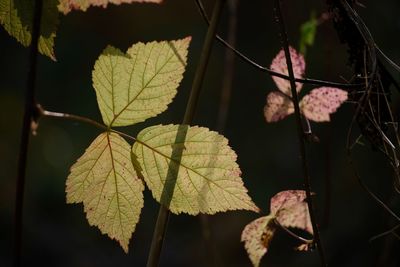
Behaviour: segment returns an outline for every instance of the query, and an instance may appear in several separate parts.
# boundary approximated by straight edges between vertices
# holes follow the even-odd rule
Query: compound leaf
[[[334,113],[339,108],[342,103],[346,101],[348,97],[348,93],[341,89],[329,87],[323,87],[314,89],[308,94],[301,99],[300,103],[300,107],[302,112],[307,119],[318,122],[330,121],[330,114]]]
[[[65,15],[69,13],[71,10],[80,10],[85,11],[91,6],[100,6],[104,8],[106,8],[109,3],[117,5],[124,3],[160,3],[164,0],[60,0],[60,3],[58,7],[60,12],[64,13]]]
[[[0,0],[0,23],[10,35],[16,38],[20,43],[26,47],[31,44],[33,23],[35,1],[29,0]],[[58,23],[58,12],[57,8],[58,0],[43,0],[43,4],[41,24],[41,30],[38,43],[38,51],[44,55],[48,56],[53,60],[55,60],[54,47],[54,40],[56,35],[56,31]]]
[[[285,118],[286,117],[294,112],[294,107],[293,103],[290,98],[289,98],[284,94],[279,91],[273,91],[268,94],[265,107],[264,108],[264,115],[267,122],[275,122]]]
[[[122,138],[118,134],[107,132],[97,137],[73,166],[67,180],[66,189],[68,203],[76,203],[83,202],[87,218],[90,224],[98,227],[103,234],[107,234],[110,238],[115,239],[120,243],[125,252],[127,252],[130,238],[140,217],[141,208],[143,207],[143,194],[144,186],[142,181],[138,177],[133,167],[131,160],[131,156],[130,145]]]
[[[296,78],[303,78],[305,71],[306,66],[304,56],[300,53],[299,53],[293,48],[289,46],[289,52],[290,52],[293,69],[295,79]],[[288,68],[286,63],[286,59],[284,50],[282,49],[276,56],[273,60],[271,64],[270,69],[281,74],[288,75]],[[291,96],[291,92],[290,81],[274,76],[272,78],[280,91],[289,96]],[[296,89],[298,93],[302,88],[303,84],[296,82]]]
[[[156,200],[168,207],[173,213],[178,214],[182,212],[194,215],[201,213],[213,214],[222,211],[242,209],[246,210],[259,211],[249,196],[240,176],[241,172],[236,161],[237,155],[228,145],[228,140],[217,133],[201,127],[182,125],[159,125],[144,129],[140,132],[132,149],[135,158],[140,164],[145,181]]]
[[[134,45],[124,54],[119,50],[110,46],[106,48],[96,62],[94,68],[92,75],[94,88],[96,92],[97,99],[104,123],[110,126],[125,126],[134,124],[155,116],[166,110],[168,105],[177,93],[177,88],[182,80],[186,65],[187,52],[191,37],[188,37],[180,40],[145,43],[138,43]]]
[[[244,229],[241,236],[241,241],[245,243],[244,245],[253,266],[258,267],[262,258],[267,252],[269,248],[270,243],[274,235],[276,228],[274,221],[275,217],[273,215],[269,215],[257,219],[248,224]]]

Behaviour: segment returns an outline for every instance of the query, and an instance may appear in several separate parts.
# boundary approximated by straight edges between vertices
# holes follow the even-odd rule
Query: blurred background
[[[110,44],[124,51],[137,41],[170,40],[192,35],[187,69],[175,99],[166,112],[143,123],[119,129],[135,136],[144,127],[157,124],[181,123],[206,31],[206,25],[192,0],[165,0],[162,5],[138,4],[91,8],[86,12],[75,11],[66,16],[60,14],[60,23],[55,46],[57,63],[43,56],[39,57],[36,100],[47,110],[77,114],[101,121],[91,80],[91,73],[95,61],[105,47]],[[31,137],[27,170],[23,236],[23,266],[145,266],[159,206],[149,192],[145,190],[145,205],[135,232],[131,240],[129,253],[125,254],[118,244],[87,223],[82,205],[67,205],[65,201],[65,182],[70,167],[99,133],[98,129],[82,123],[44,118],[40,122],[37,136]],[[310,169],[322,236],[330,266],[399,266],[399,241],[392,234],[370,242],[370,238],[390,228],[395,222],[361,189],[347,163],[345,153],[345,137],[355,107],[349,102],[334,114],[330,123],[311,124],[313,130],[321,142],[308,145]],[[294,116],[277,123],[266,124],[263,114],[266,96],[275,86],[270,76],[236,58],[234,65],[233,87],[224,132],[237,154],[245,185],[254,201],[262,210],[262,215],[269,214],[269,199],[280,191],[290,189],[303,189]],[[4,29],[0,30],[0,266],[11,266],[13,239],[13,215],[16,171],[24,94],[28,67],[28,50],[7,34]],[[248,1],[240,0],[237,9],[236,46],[247,55],[267,67],[280,48],[277,26],[273,19],[272,1]],[[160,266],[213,266],[213,257],[209,255],[210,247],[204,241],[199,217],[180,215],[171,217]],[[340,45],[331,21],[319,25],[314,46],[307,50],[307,77],[343,82],[353,77],[347,62],[346,46]],[[261,215],[243,211],[235,211],[209,216],[213,240],[216,266],[252,266],[239,239],[244,226]],[[396,62],[400,62],[400,30],[400,1],[388,0],[383,3],[379,1],[361,1],[367,7],[358,10],[381,49]],[[366,144],[357,146],[354,151],[356,163],[363,178],[373,190],[396,211],[400,212],[399,197],[393,188],[393,175],[386,160]],[[225,47],[215,42],[194,124],[216,129],[225,65]],[[294,252],[295,241],[285,233],[278,233],[260,266],[318,266],[318,251]],[[312,11],[318,16],[327,9],[322,1],[305,0],[301,1],[284,1],[284,13],[291,43],[296,49],[299,43],[300,25],[308,20]],[[230,14],[227,7],[219,28],[220,35],[227,37]],[[207,11],[211,12],[214,0],[204,0]],[[316,87],[305,84],[302,94]],[[396,94],[392,97],[395,104],[398,98]]]

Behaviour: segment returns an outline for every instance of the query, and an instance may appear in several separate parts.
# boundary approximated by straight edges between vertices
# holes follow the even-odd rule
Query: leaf
[[[302,24],[300,28],[300,43],[299,47],[300,52],[304,55],[306,54],[307,46],[312,46],[314,43],[315,38],[317,30],[318,22],[317,17],[316,19],[315,11],[313,10],[310,15],[310,19]]]
[[[78,10],[85,11],[91,6],[100,6],[104,8],[106,8],[109,3],[117,5],[119,5],[123,3],[155,3],[159,4],[164,0],[60,0],[60,3],[58,7],[59,11],[65,14],[66,15],[67,14],[72,10]]]
[[[276,217],[278,221],[281,225],[285,227],[296,228],[301,229],[308,232],[308,233],[313,234],[313,230],[309,213],[308,206],[307,202],[299,202],[287,207],[281,209],[277,212]]]
[[[0,23],[10,35],[16,38],[25,48],[31,44],[35,1],[29,0],[0,0]],[[55,60],[54,47],[54,40],[56,35],[56,31],[58,23],[58,13],[57,6],[58,0],[43,0],[43,4],[41,24],[41,32],[39,38],[38,50],[42,54],[48,56],[53,60]]]
[[[110,46],[106,48],[96,62],[92,73],[93,85],[96,91],[97,99],[104,123],[110,126],[125,126],[134,124],[155,116],[166,110],[168,105],[177,93],[177,88],[182,80],[186,65],[187,51],[191,38],[190,36],[181,40],[145,43],[138,43],[134,45],[124,54],[119,50]]]
[[[297,78],[303,78],[305,71],[305,61],[303,55],[299,53],[293,48],[289,47],[290,54],[293,67],[294,77]],[[288,75],[288,71],[285,54],[283,48],[276,56],[273,60],[271,64],[270,69],[281,74]],[[289,96],[291,96],[290,81],[274,76],[272,78],[280,91]],[[302,88],[303,84],[296,82],[296,89],[298,93]]]
[[[168,207],[173,213],[178,214],[182,212],[194,215],[201,213],[213,214],[222,211],[243,209],[258,212],[257,208],[248,195],[240,176],[241,172],[236,161],[237,155],[228,145],[228,140],[221,135],[202,127],[182,125],[159,125],[144,129],[139,134],[131,150],[141,167],[146,184],[152,192],[154,198],[162,204]]]
[[[322,87],[314,89],[301,100],[300,105],[301,110],[305,117],[309,119],[317,122],[330,121],[330,114],[334,113],[341,104],[346,101],[348,97],[348,93],[345,91],[337,88],[327,87]]]
[[[244,229],[241,236],[241,241],[245,243],[245,248],[251,261],[255,267],[258,267],[263,256],[265,255],[269,248],[270,243],[276,230],[276,226],[274,222],[274,215],[269,215],[257,219],[248,224]]]
[[[282,226],[287,227],[292,227],[301,229],[306,231],[312,234],[313,230],[310,217],[307,203],[305,202],[306,196],[306,192],[303,190],[286,190],[288,191],[283,191],[277,194],[271,198],[270,209],[272,214],[276,216],[277,220]]]
[[[144,186],[142,181],[138,177],[132,165],[131,159],[130,146],[125,140],[115,133],[106,132],[98,136],[87,149],[86,151],[71,168],[71,172],[67,179],[66,187],[67,199],[67,203],[76,203],[83,202],[85,211],[90,225],[97,226],[103,234],[107,234],[112,239],[116,239],[120,244],[126,253],[128,250],[129,241],[139,219],[141,210],[143,206],[143,194]]]
[[[271,198],[270,207],[271,214],[276,214],[280,211],[279,210],[288,208],[297,203],[302,202],[306,199],[306,192],[303,190],[285,190],[287,191],[282,191],[278,193],[273,197]]]
[[[287,116],[293,113],[294,111],[294,107],[293,103],[287,96],[282,93],[278,91],[273,91],[268,94],[266,102],[266,106],[264,108],[264,115],[267,122],[275,122],[285,118]]]

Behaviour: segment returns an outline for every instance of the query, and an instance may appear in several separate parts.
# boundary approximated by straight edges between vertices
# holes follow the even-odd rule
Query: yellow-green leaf
[[[125,252],[127,252],[130,238],[140,217],[141,208],[143,207],[143,194],[144,186],[142,181],[138,177],[132,165],[131,156],[130,145],[122,138],[118,134],[106,132],[98,136],[87,149],[86,151],[71,168],[71,172],[67,180],[66,190],[68,203],[76,203],[83,202],[87,218],[90,224],[98,227],[103,234],[107,234],[110,238],[115,239],[120,243]]]
[[[186,125],[159,125],[144,129],[140,132],[134,145],[132,151],[140,165],[146,183],[156,200],[168,207],[172,212],[177,214],[182,212],[194,215],[201,213],[213,214],[217,212],[231,210],[244,210],[259,211],[248,195],[240,176],[241,172],[236,161],[237,155],[228,145],[228,140],[217,133],[201,127],[190,127]]]
[[[110,126],[125,126],[141,122],[149,118],[157,115],[166,110],[168,105],[177,93],[177,88],[182,80],[186,65],[187,51],[191,38],[189,37],[180,40],[145,43],[138,43],[132,46],[125,54],[119,50],[110,46],[106,48],[96,62],[94,68],[93,75],[93,85],[96,91],[97,99],[104,123]]]
[[[100,6],[104,8],[107,7],[108,3],[110,3],[118,5],[124,3],[135,3],[133,2],[142,3],[160,3],[163,1],[161,0],[60,0],[60,3],[58,7],[60,11],[64,13],[65,14],[69,13],[72,10],[80,10],[85,11],[91,6]]]
[[[276,228],[276,224],[274,223],[275,215],[268,215],[257,219],[248,224],[244,229],[241,236],[241,241],[244,242],[245,248],[251,261],[254,267],[258,267],[262,258],[267,252],[271,241],[274,235]]]
[[[0,0],[0,22],[7,32],[18,40],[23,45],[26,47],[31,44],[34,9],[35,0]],[[56,31],[58,23],[58,17],[59,13],[57,9],[58,0],[43,0],[43,4],[41,24],[41,29],[38,46],[39,52],[55,60],[54,48],[54,40],[56,35]]]

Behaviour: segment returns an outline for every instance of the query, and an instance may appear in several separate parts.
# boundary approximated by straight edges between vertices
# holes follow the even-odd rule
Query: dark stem
[[[210,26],[208,29],[204,43],[199,64],[196,71],[190,94],[182,124],[189,125],[192,123],[197,106],[201,90],[202,85],[207,67],[211,52],[215,34],[216,34],[217,26],[226,0],[217,0],[214,7]],[[160,207],[152,241],[150,251],[148,258],[147,267],[155,267],[159,264],[162,247],[165,237],[167,228],[168,220],[170,213],[168,207],[161,204]]]
[[[298,136],[299,142],[300,154],[302,165],[304,181],[305,190],[306,190],[307,201],[313,229],[315,243],[319,252],[321,266],[327,266],[323,247],[320,236],[319,229],[317,222],[312,198],[310,180],[305,143],[305,138],[304,131],[302,123],[298,96],[297,94],[295,81],[289,48],[289,44],[286,30],[281,11],[280,0],[274,0],[274,8],[275,18],[277,22],[279,28],[281,41],[285,54],[288,71],[290,79],[292,98],[294,104],[297,127]]]
[[[289,76],[273,71],[268,68],[257,63],[253,60],[248,57],[238,50],[229,42],[225,40],[221,37],[219,35],[215,35],[215,38],[223,45],[230,50],[237,56],[242,60],[247,63],[254,67],[260,71],[268,73],[269,75],[279,77],[288,81],[290,78]],[[295,81],[301,83],[314,85],[319,86],[328,86],[341,88],[345,89],[350,88],[358,88],[363,87],[363,84],[349,84],[334,82],[312,79],[305,78],[303,79],[299,78],[295,78]],[[197,6],[203,18],[209,26],[210,21],[206,13],[203,5],[201,0],[196,0]]]
[[[231,98],[232,87],[234,75],[235,63],[235,53],[230,49],[226,49],[224,59],[224,72],[222,76],[222,86],[219,105],[219,109],[217,114],[216,129],[220,134],[223,134],[225,129]],[[200,214],[200,220],[205,247],[208,261],[208,266],[223,266],[222,260],[219,256],[213,236],[212,225],[211,226],[209,215],[204,214]],[[227,41],[234,46],[236,42],[237,20],[238,0],[230,0],[227,4],[229,15],[227,35]]]
[[[16,185],[15,204],[15,212],[14,253],[14,266],[17,267],[21,266],[22,235],[23,217],[23,212],[24,192],[26,176],[27,156],[31,127],[31,123],[33,118],[33,110],[35,94],[36,81],[37,65],[38,43],[40,32],[42,9],[42,0],[36,0],[34,6],[34,10],[31,45],[29,52],[29,68],[26,87],[25,98],[25,102],[20,146],[18,166]]]

